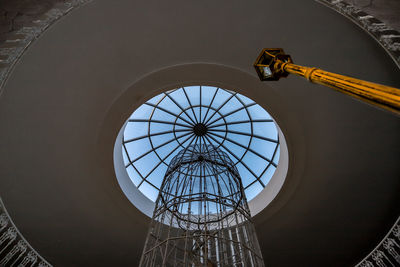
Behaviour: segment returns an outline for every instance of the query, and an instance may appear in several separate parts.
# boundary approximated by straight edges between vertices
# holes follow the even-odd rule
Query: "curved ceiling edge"
[[[0,55],[7,58],[3,59],[0,68],[0,94],[1,96],[5,84],[14,67],[24,53],[35,40],[51,26],[57,21],[74,10],[92,1],[93,0],[68,0],[59,5],[48,10],[42,17],[42,19],[36,20],[29,26],[24,26],[20,29],[10,32],[14,35],[18,36],[19,39],[5,40],[6,45],[0,45]],[[30,263],[32,267],[36,264],[43,267],[52,265],[49,263],[35,251],[21,234],[13,222],[6,209],[0,196],[0,232],[3,242],[8,241],[5,248],[12,247],[10,251],[1,259],[0,264],[2,266],[8,264],[14,264],[18,262],[25,265]],[[14,255],[18,255],[16,259]]]
[[[379,266],[387,260],[389,260],[392,266],[396,266],[396,261],[398,264],[399,260],[398,257],[400,250],[395,240],[400,240],[400,216],[396,222],[380,243],[359,263],[355,267],[363,267],[374,266],[373,262]]]
[[[361,28],[371,36],[375,41],[379,43],[382,47],[389,55],[396,64],[399,69],[400,67],[400,44],[397,40],[400,33],[396,30],[392,28],[370,14],[367,13],[356,6],[347,2],[343,0],[315,0],[318,2],[334,10],[349,19]]]
[[[31,267],[32,266],[36,265],[42,267],[53,266],[48,262],[36,252],[19,231],[13,222],[6,209],[1,198],[0,199],[0,234],[1,236],[0,245],[6,244],[0,252],[0,266],[13,266],[18,264],[18,266],[25,266],[29,263]]]
[[[14,67],[24,53],[33,42],[37,39],[50,27],[57,21],[74,10],[94,0],[65,0],[63,3],[52,8],[45,13],[42,18],[31,22],[29,26],[24,26],[17,30],[12,32],[12,35],[19,36],[9,40],[5,41],[6,45],[0,45],[0,56],[5,56],[8,58],[0,60],[2,64],[0,67],[0,95],[2,94],[4,86]]]
[[[318,2],[334,10],[344,16],[357,25],[371,36],[374,40],[380,44],[382,48],[386,51],[398,67],[400,69],[400,43],[395,38],[400,35],[400,33],[387,25],[373,16],[367,13],[354,5],[342,0],[315,0]],[[391,241],[395,238],[400,239],[400,215],[393,226],[378,245],[363,259],[355,266],[373,266],[373,262],[379,265],[383,258],[397,260],[395,256],[392,256],[393,252],[400,253],[400,248],[393,245]]]

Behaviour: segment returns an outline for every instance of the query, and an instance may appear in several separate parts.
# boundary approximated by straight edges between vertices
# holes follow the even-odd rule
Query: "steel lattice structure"
[[[251,199],[264,188],[275,171],[278,163],[280,149],[277,129],[271,116],[260,106],[252,100],[236,92],[210,86],[188,86],[164,92],[147,101],[134,112],[127,122],[122,145],[125,165],[128,173],[134,183],[146,196],[155,201],[161,186],[162,179],[171,161],[181,149],[193,144],[202,145],[212,145],[217,147],[228,155],[235,165],[241,175],[247,198]]]
[[[194,144],[184,148],[172,159],[166,172],[156,204],[151,224],[140,263],[141,267],[167,266],[264,266],[254,226],[251,221],[250,214],[241,179],[237,169],[227,154],[217,147],[210,144]],[[200,136],[205,133],[199,129],[195,129],[196,135]]]

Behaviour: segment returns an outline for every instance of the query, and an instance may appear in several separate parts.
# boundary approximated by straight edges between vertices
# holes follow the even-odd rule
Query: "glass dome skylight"
[[[239,171],[248,201],[252,199],[266,186],[276,169],[278,163],[280,149],[277,129],[271,116],[260,106],[250,99],[236,92],[209,86],[191,86],[180,88],[165,92],[154,97],[139,107],[130,117],[125,127],[122,146],[124,163],[129,176],[133,182],[143,194],[153,201],[157,198],[160,187],[171,160],[183,148],[194,145],[212,145],[226,153]]]

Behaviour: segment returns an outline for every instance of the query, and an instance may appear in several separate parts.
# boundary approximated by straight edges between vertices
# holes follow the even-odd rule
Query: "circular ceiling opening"
[[[280,155],[280,140],[277,127],[271,116],[258,104],[244,95],[228,90],[216,87],[199,85],[179,88],[162,93],[152,98],[135,110],[125,125],[120,144],[123,161],[128,176],[141,193],[153,202],[157,199],[162,182],[171,160],[184,148],[195,145],[216,147],[226,153],[239,171],[248,201],[254,198],[267,186],[277,167]]]

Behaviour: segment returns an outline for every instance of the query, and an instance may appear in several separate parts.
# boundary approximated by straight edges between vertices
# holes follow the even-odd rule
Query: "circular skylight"
[[[139,107],[130,117],[125,127],[122,145],[124,163],[129,177],[142,193],[152,201],[156,200],[170,161],[184,148],[194,145],[210,145],[218,148],[227,154],[238,170],[245,190],[246,198],[250,200],[260,193],[270,180],[276,169],[279,159],[280,149],[277,129],[271,116],[260,106],[252,100],[238,93],[229,90],[208,86],[191,86],[179,88],[157,95]]]

